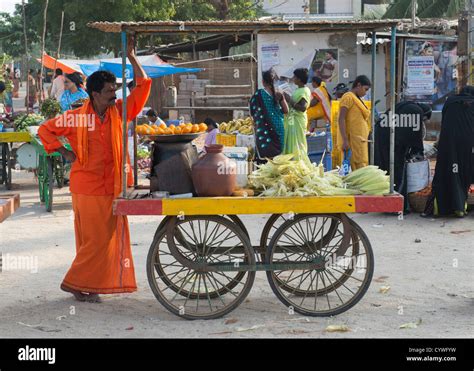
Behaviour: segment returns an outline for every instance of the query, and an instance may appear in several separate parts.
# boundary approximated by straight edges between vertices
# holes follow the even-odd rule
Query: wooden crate
[[[18,194],[2,194],[4,195],[0,195],[0,223],[2,222],[14,213],[20,206],[20,195]]]
[[[218,133],[216,137],[216,142],[217,144],[221,144],[227,147],[235,147],[236,145],[236,140],[237,136],[234,134],[228,134]]]

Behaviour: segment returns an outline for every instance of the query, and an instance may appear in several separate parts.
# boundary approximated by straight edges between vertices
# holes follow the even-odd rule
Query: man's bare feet
[[[66,292],[72,293],[76,300],[83,302],[86,301],[88,295],[84,294],[79,291],[74,290],[67,287],[62,284],[61,283],[60,289]]]
[[[87,296],[86,300],[87,302],[96,303],[102,303],[102,300],[99,294],[91,293],[90,292]]]

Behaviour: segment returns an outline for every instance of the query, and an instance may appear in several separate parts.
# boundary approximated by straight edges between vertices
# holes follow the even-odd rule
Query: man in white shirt
[[[64,84],[65,76],[64,78],[62,69],[58,68],[55,71],[55,76],[56,76],[53,81],[50,96],[54,98],[59,102],[60,98],[64,91]]]

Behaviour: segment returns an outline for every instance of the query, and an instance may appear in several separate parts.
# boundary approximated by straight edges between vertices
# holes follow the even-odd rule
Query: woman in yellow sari
[[[309,78],[309,70],[304,68],[299,68],[294,71],[293,81],[298,87],[291,96],[287,93],[284,94],[289,106],[289,111],[284,120],[285,136],[285,142],[283,152],[285,154],[294,154],[293,159],[298,160],[302,159],[309,162],[309,159],[307,155],[307,142],[306,138],[307,116],[306,112],[311,99],[311,91],[306,85]]]
[[[366,95],[371,86],[371,82],[367,76],[362,75],[357,77],[353,84],[351,91],[344,94],[340,101],[339,126],[342,139],[342,147],[343,151],[351,150],[351,169],[355,170],[369,165],[368,149],[369,123],[370,111],[360,98]]]
[[[327,121],[325,122],[330,122],[331,118],[331,101],[332,99],[326,87],[326,83],[319,77],[316,76],[312,78],[312,85],[314,89],[311,99],[310,106],[307,111],[307,127],[308,131],[311,131],[311,122],[314,120],[318,120],[323,119]]]

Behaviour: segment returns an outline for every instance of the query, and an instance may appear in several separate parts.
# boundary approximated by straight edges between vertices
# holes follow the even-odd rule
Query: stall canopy
[[[189,68],[175,67],[171,65],[167,64],[162,64],[160,65],[143,65],[143,68],[149,77],[156,78],[168,75],[183,73],[196,73],[203,70],[199,68]],[[116,76],[122,76],[122,63],[117,61],[101,61],[100,63],[94,64],[80,64],[83,73],[88,76],[94,72],[100,70],[104,70],[108,71],[112,73]],[[126,72],[127,79],[133,79],[133,70],[131,65],[127,63],[126,68]]]
[[[70,64],[67,60],[57,59],[51,56],[46,53],[43,54],[44,67],[54,70],[54,69],[59,68],[65,73],[81,72],[81,70],[79,66],[75,63]],[[37,57],[37,61],[41,64],[41,59]],[[76,62],[78,61],[73,61]]]
[[[122,62],[121,58],[113,58],[97,60],[79,60],[57,59],[45,53],[43,58],[45,67],[50,69],[61,68],[64,73],[70,73],[77,72],[82,73],[87,76],[98,70],[106,70],[112,72],[118,77],[122,76]],[[189,68],[175,67],[166,63],[157,56],[155,55],[148,55],[146,56],[138,56],[138,58],[148,76],[154,78],[181,73],[196,73],[201,71],[203,69],[195,68]],[[131,65],[127,63],[127,77],[131,79],[133,78],[133,71]],[[41,58],[37,60],[41,63]]]

